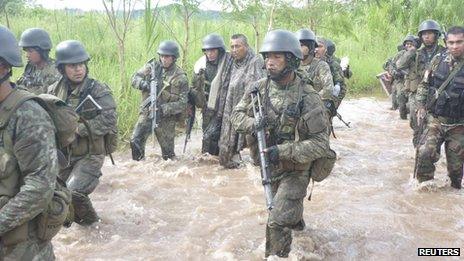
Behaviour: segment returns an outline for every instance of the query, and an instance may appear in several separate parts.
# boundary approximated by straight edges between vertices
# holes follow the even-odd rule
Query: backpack
[[[23,90],[14,90],[10,95],[14,101],[10,109],[1,116],[1,125],[6,126],[14,112],[25,102],[29,100],[34,100],[47,111],[54,124],[57,148],[59,150],[65,148],[73,142],[75,138],[75,133],[78,126],[79,116],[74,110],[63,101],[52,95],[46,94],[42,94],[38,96]],[[52,199],[48,205],[46,210],[37,216],[38,232],[38,237],[43,240],[51,240],[59,231],[65,221],[68,214],[72,199],[72,195],[70,190],[66,188],[66,184],[57,177],[56,183]]]

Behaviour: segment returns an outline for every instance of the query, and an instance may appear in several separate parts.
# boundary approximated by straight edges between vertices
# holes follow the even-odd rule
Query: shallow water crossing
[[[147,143],[147,159],[142,162],[132,161],[128,152],[116,156],[117,165],[112,167],[108,159],[105,164],[100,184],[91,197],[102,221],[91,227],[81,227],[75,224],[71,228],[62,230],[53,242],[58,260],[257,260],[264,258],[265,227],[267,215],[258,166],[252,166],[245,150],[244,157],[245,164],[241,169],[227,170],[220,167],[215,157],[200,155],[201,135],[197,130],[188,146],[186,155],[182,155],[183,135],[176,140],[177,159],[173,161],[162,161],[158,147],[153,149],[153,142]],[[337,139],[331,138],[331,147],[338,153],[338,159],[333,173],[323,182],[315,184],[311,201],[304,200],[306,229],[295,234],[289,260],[418,260],[417,247],[460,247],[464,245],[464,192],[450,188],[444,160],[439,160],[434,182],[418,187],[412,180],[414,153],[411,140],[412,134],[407,121],[399,120],[398,112],[388,111],[389,103],[370,98],[343,101],[340,111],[346,121],[351,121],[351,128],[347,128],[337,119],[333,119]]]

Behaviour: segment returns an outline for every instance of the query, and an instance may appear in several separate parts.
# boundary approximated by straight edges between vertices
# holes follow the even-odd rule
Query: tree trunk
[[[10,28],[10,23],[8,13],[6,6],[4,10],[6,20],[6,24],[7,28],[11,29]]]

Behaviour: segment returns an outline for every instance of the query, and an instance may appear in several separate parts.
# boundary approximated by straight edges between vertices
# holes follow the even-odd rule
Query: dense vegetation
[[[355,95],[378,92],[379,88],[374,76],[381,70],[381,66],[385,59],[395,53],[396,47],[407,33],[415,34],[420,21],[431,18],[437,20],[446,28],[452,25],[463,25],[464,6],[460,0],[347,0],[343,1],[309,0],[303,2],[302,7],[293,7],[279,1],[220,1],[230,12],[205,12],[198,9],[198,1],[178,1],[178,4],[160,8],[146,4],[146,10],[134,11],[130,16],[126,38],[122,49],[124,57],[121,61],[121,43],[117,40],[105,12],[81,12],[61,10],[57,11],[38,8],[25,8],[20,5],[6,6],[0,2],[2,23],[7,24],[19,38],[22,31],[31,27],[40,27],[49,31],[55,44],[66,39],[76,39],[82,41],[91,55],[90,72],[93,77],[107,83],[112,87],[119,106],[120,128],[123,137],[129,136],[137,117],[140,92],[130,89],[129,82],[131,74],[154,56],[159,42],[166,39],[173,39],[179,41],[184,49],[183,56],[179,61],[190,76],[195,60],[201,56],[201,40],[207,33],[218,32],[227,40],[233,33],[243,33],[249,37],[251,43],[255,46],[259,44],[272,21],[271,28],[283,28],[294,31],[304,27],[310,27],[319,35],[333,39],[337,45],[337,53],[338,57],[348,56],[354,74],[349,83],[349,95]],[[118,22],[123,21],[123,14],[118,13]],[[16,70],[15,77],[19,76],[22,70]],[[185,23],[188,16],[188,29]],[[122,28],[120,23],[117,28]]]

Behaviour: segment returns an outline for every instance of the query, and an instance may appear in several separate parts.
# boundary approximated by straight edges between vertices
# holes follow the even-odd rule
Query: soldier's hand
[[[150,90],[150,83],[148,81],[142,80],[139,85],[139,90],[146,91]]]
[[[261,130],[267,127],[268,125],[269,127],[269,118],[266,116],[263,117],[258,120],[255,120],[254,125],[254,127],[256,131]]]
[[[268,156],[269,161],[272,163],[276,163],[279,159],[279,150],[277,146],[275,145],[270,147],[269,147],[264,150],[264,151]]]
[[[426,112],[426,111],[424,107],[420,107],[417,111],[416,115],[417,117],[417,124],[419,125],[421,121],[425,118]]]

